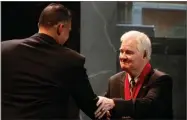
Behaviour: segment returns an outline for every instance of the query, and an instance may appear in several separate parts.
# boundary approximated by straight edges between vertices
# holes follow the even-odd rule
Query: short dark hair
[[[56,3],[52,3],[50,4],[46,7],[43,10],[40,15],[39,20],[39,26],[48,27],[53,27],[51,26],[55,25],[60,22],[66,22],[70,20],[71,20],[72,17],[71,14],[70,10],[69,10],[61,4]]]

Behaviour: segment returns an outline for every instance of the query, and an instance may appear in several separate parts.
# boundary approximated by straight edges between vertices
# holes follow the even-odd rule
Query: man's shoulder
[[[76,51],[71,49],[67,47],[64,47],[64,49],[67,53],[73,57],[78,59],[82,59],[82,60],[86,58],[81,54]]]
[[[169,74],[160,70],[156,69],[154,69],[154,73],[153,76],[157,76],[158,78],[164,76],[171,76]]]
[[[123,78],[124,77],[125,77],[126,72],[124,71],[120,71],[122,72],[119,72],[111,76],[110,79],[112,81],[119,80]]]
[[[1,44],[4,44],[2,45],[7,44],[13,44],[11,45],[17,44],[23,41],[25,39],[9,39],[11,40],[6,40],[1,42]]]
[[[78,65],[84,65],[85,61],[85,57],[76,51],[66,47],[61,48],[63,49],[63,55],[65,55],[66,59],[69,60],[70,64],[71,62],[72,64],[77,66]]]
[[[154,72],[152,76],[151,75],[151,79],[154,80],[152,82],[156,81],[159,82],[160,80],[160,82],[164,80],[168,81],[172,81],[172,77],[167,73],[157,69],[154,69]]]
[[[157,69],[154,69],[154,73],[159,76],[167,75],[167,73]]]
[[[25,39],[12,39],[10,40],[6,40],[1,42],[1,46],[2,50],[7,49],[11,49],[17,46],[22,43]]]

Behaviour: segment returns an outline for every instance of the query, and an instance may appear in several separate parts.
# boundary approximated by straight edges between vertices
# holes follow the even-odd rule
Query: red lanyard
[[[138,81],[134,87],[132,92],[132,96],[130,90],[130,82],[129,84],[128,74],[126,74],[124,85],[125,85],[124,88],[124,92],[125,100],[136,99],[137,96],[139,92],[141,87],[142,87],[145,77],[150,71],[151,70],[151,66],[150,63],[147,63],[145,66],[138,79]]]

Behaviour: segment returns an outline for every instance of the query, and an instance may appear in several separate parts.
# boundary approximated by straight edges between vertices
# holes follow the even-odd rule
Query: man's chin
[[[128,68],[123,66],[120,68],[124,71],[128,71]]]

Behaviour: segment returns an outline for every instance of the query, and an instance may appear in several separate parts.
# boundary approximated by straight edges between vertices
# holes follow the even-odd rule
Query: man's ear
[[[60,25],[58,25],[57,28],[57,34],[60,35]]]
[[[147,56],[147,51],[145,49],[144,52],[143,58],[146,58]]]
[[[59,24],[61,29],[65,28],[64,27],[64,24],[60,23],[62,24]]]
[[[63,30],[64,26],[64,24],[59,24],[57,27],[57,34],[60,35]]]

